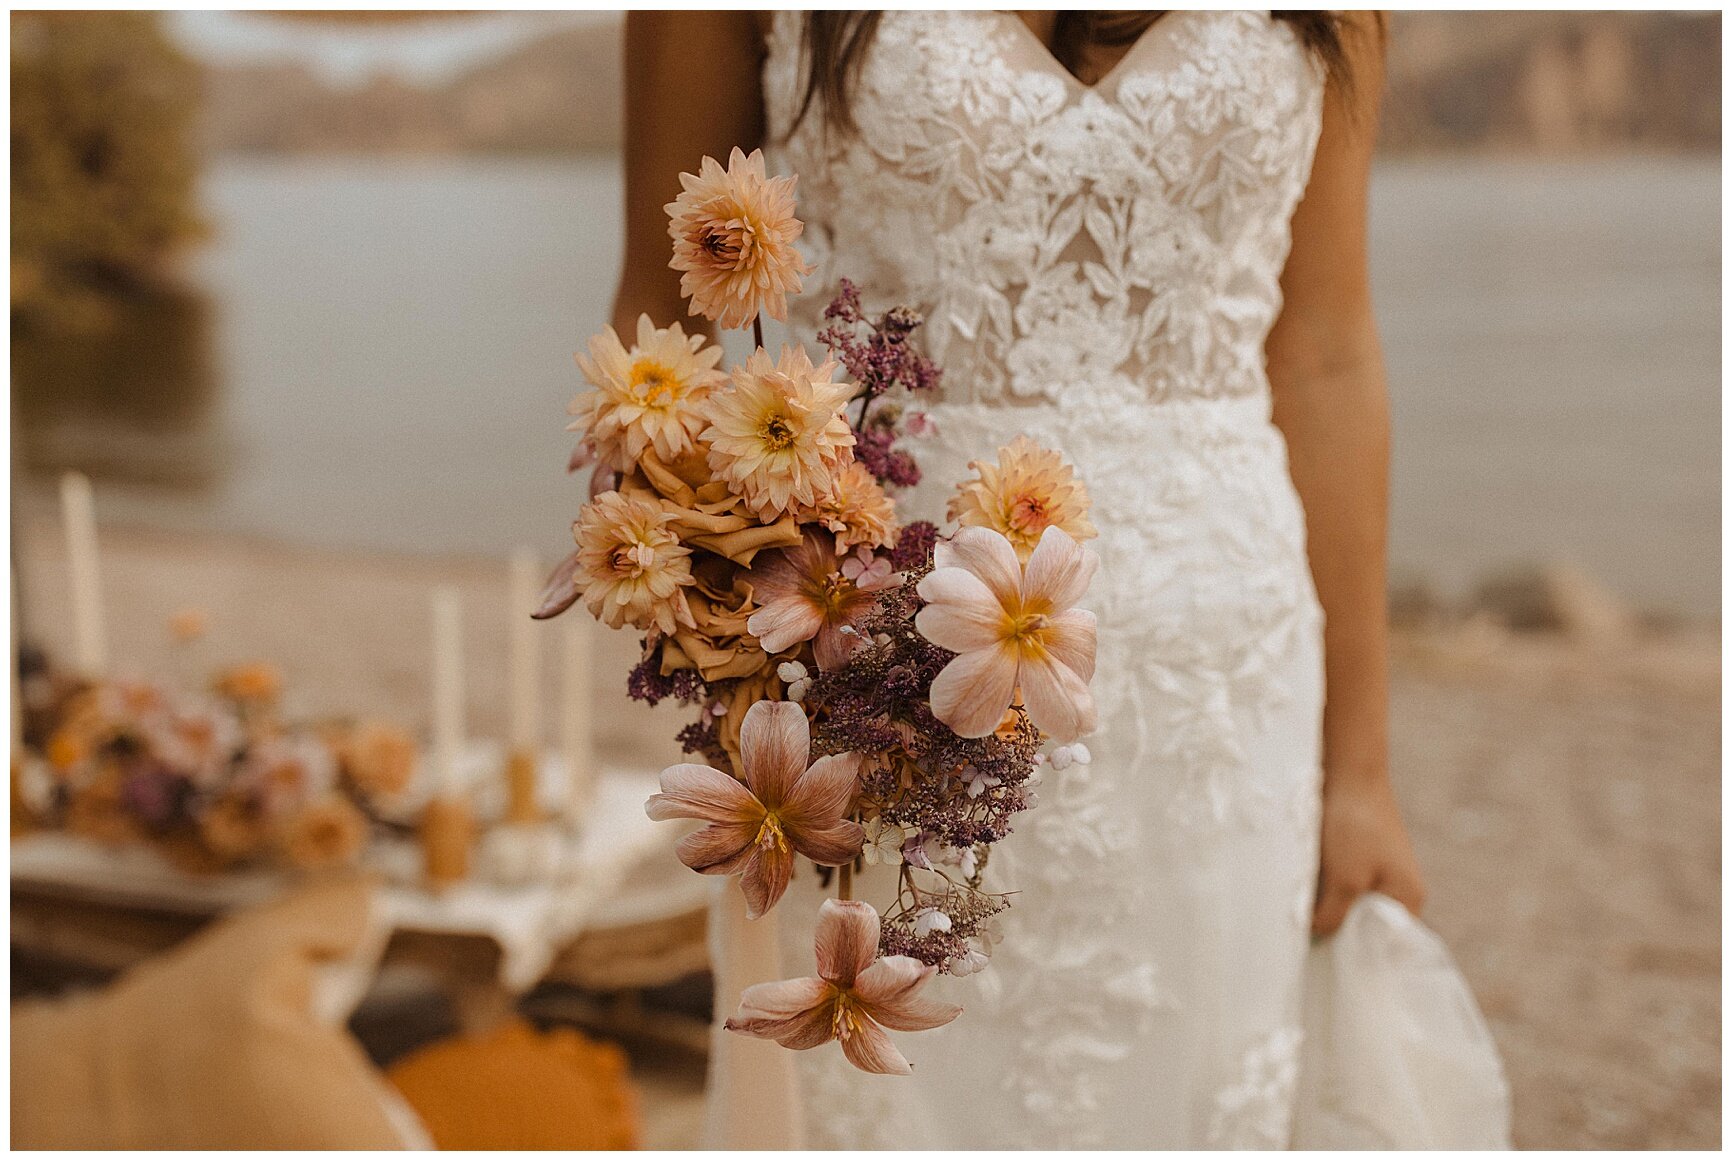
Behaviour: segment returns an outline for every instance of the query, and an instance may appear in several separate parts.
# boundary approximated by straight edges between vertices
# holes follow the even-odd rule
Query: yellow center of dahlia
[[[787,843],[778,818],[774,813],[767,813],[754,841],[758,846],[785,852],[788,848]]]
[[[703,232],[697,243],[707,254],[721,262],[737,262],[741,255],[743,238],[717,229],[710,229]]]
[[[636,576],[653,565],[655,561],[655,553],[653,548],[646,544],[623,544],[616,548],[612,555],[613,566],[615,571],[625,575]]]
[[[662,363],[649,359],[639,359],[632,364],[629,381],[634,394],[640,401],[651,404],[671,402],[683,385],[676,373]]]
[[[1007,521],[1012,528],[1020,532],[1035,533],[1043,531],[1051,521],[1046,500],[1026,494],[1017,498],[1011,506]]]
[[[762,430],[762,438],[767,448],[772,451],[783,451],[795,442],[795,430],[785,417],[775,414],[766,421]]]

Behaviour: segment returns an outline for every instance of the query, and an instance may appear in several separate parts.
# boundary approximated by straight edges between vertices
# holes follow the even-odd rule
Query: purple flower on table
[[[815,944],[818,976],[763,983],[745,989],[737,1012],[725,1022],[726,1029],[803,1051],[839,1039],[845,1058],[856,1067],[871,1073],[908,1075],[913,1069],[884,1030],[921,1031],[946,1025],[962,1012],[959,1006],[922,998],[918,994],[938,969],[907,956],[878,957],[880,918],[869,904],[859,901],[826,900],[820,908]]]
[[[188,783],[166,766],[147,760],[136,765],[126,776],[121,785],[121,797],[128,810],[147,826],[159,828],[166,826],[172,821],[184,798]]]
[[[740,875],[749,918],[761,917],[780,899],[790,882],[795,852],[821,865],[840,866],[860,854],[864,831],[844,816],[852,804],[861,758],[856,752],[833,755],[809,764],[809,726],[804,712],[795,703],[758,701],[747,711],[739,733],[744,782],[710,766],[691,764],[672,765],[661,773],[661,791],[646,802],[646,813],[656,821],[690,817],[710,824],[680,840],[675,852],[686,866],[705,874]]]

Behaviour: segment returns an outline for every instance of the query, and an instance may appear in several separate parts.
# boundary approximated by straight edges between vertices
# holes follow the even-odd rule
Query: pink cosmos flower
[[[1096,709],[1088,685],[1095,667],[1096,621],[1093,613],[1073,607],[1085,592],[1098,565],[1098,557],[1081,549],[1068,533],[1055,525],[1047,528],[1023,567],[1009,539],[994,530],[969,526],[935,546],[935,569],[919,583],[918,593],[928,604],[917,614],[916,627],[931,643],[959,654],[935,679],[930,691],[933,714],[963,737],[981,737],[992,733],[1018,695],[1036,727],[1064,742],[1096,728]]]
[[[847,1060],[862,1071],[907,1076],[913,1069],[883,1029],[920,1032],[945,1025],[961,1014],[961,1006],[920,998],[917,993],[938,970],[909,956],[877,957],[881,922],[876,911],[866,902],[827,900],[820,907],[815,944],[818,976],[757,984],[743,991],[738,1012],[724,1023],[727,1029],[803,1051],[837,1039]]]
[[[876,602],[875,592],[901,584],[900,575],[889,571],[888,562],[878,562],[869,552],[839,560],[828,538],[808,528],[801,543],[778,552],[750,573],[759,610],[748,619],[747,627],[767,653],[776,654],[804,641],[814,640],[814,656],[820,669],[831,672],[846,663],[856,641],[846,630],[870,613]]]
[[[829,756],[809,765],[809,723],[799,704],[761,701],[752,705],[742,722],[740,740],[744,783],[718,769],[698,764],[677,764],[661,772],[661,791],[646,802],[646,812],[651,819],[697,818],[710,824],[680,840],[675,852],[686,866],[705,874],[740,875],[749,918],[758,918],[774,906],[788,887],[796,852],[821,865],[840,866],[859,855],[865,837],[860,825],[844,817],[852,803],[861,757],[854,753]]]

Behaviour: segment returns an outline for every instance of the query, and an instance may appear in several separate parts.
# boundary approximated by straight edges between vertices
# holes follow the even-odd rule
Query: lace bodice
[[[942,518],[945,493],[980,459],[1023,432],[1067,454],[1090,487],[1102,567],[1087,601],[1100,620],[1093,764],[1047,774],[1036,807],[995,850],[987,872],[996,887],[1019,892],[987,971],[943,984],[970,1010],[956,1024],[909,1039],[917,1083],[860,1077],[831,1052],[799,1054],[818,1145],[861,1146],[1284,1144],[1299,1045],[1298,986],[1315,865],[1322,643],[1300,508],[1271,416],[1262,345],[1279,310],[1291,215],[1306,184],[1321,120],[1322,73],[1289,29],[1262,13],[1174,12],[1162,17],[1097,86],[1080,84],[1012,13],[886,12],[870,48],[853,105],[858,135],[827,135],[816,113],[788,134],[802,85],[798,15],[777,14],[763,71],[774,167],[799,174],[798,201],[814,275],[789,310],[793,338],[811,343],[839,275],[855,280],[870,311],[906,302],[928,317],[921,339],[945,370],[936,436],[911,445],[928,481],[905,501],[907,514]],[[808,875],[789,895],[783,945],[795,975],[808,959],[816,889]],[[882,886],[869,872],[856,882],[865,899]]]
[[[948,402],[1126,403],[1259,394],[1265,390],[1261,348],[1279,309],[1289,219],[1306,183],[1320,122],[1321,84],[1317,66],[1288,28],[1260,13],[1191,11],[1167,13],[1095,87],[1076,81],[1014,14],[995,12],[886,12],[868,55],[854,102],[857,136],[828,135],[816,110],[788,135],[803,79],[797,13],[777,14],[764,79],[775,164],[800,176],[799,200],[817,287],[827,289],[841,273],[926,311],[928,349],[946,369]],[[795,328],[811,334],[828,295],[814,292],[796,304]]]

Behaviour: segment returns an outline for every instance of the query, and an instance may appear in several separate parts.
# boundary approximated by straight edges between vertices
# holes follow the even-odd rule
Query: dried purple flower
[[[905,525],[901,530],[896,543],[890,554],[891,566],[898,571],[906,571],[912,569],[928,570],[932,567],[933,551],[937,538],[937,528],[929,521],[917,521]]]

